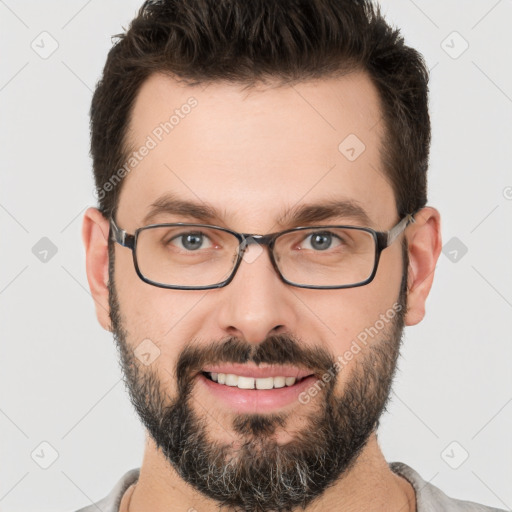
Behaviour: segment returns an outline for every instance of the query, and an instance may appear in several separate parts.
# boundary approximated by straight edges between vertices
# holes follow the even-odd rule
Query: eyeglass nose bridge
[[[246,233],[239,233],[238,259],[230,279],[229,282],[233,279],[238,270],[243,259],[247,263],[252,263],[260,256],[263,251],[263,248],[259,248],[261,252],[255,254],[254,257],[248,257],[245,253],[249,245],[266,246],[268,250],[268,254],[271,265],[279,278],[286,283],[286,282],[277,264],[273,251],[273,245],[275,240],[279,234],[274,234],[262,235]]]
[[[260,235],[256,234],[242,233],[241,236],[241,240],[239,244],[239,251],[241,255],[245,252],[249,245],[253,244],[260,245],[264,245],[271,249],[273,241],[274,241],[275,237],[274,235]]]

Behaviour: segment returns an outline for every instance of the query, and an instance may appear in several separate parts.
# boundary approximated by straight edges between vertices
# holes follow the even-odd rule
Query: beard
[[[321,347],[310,348],[290,334],[271,336],[256,345],[235,337],[203,344],[189,342],[178,356],[175,367],[177,394],[171,397],[154,368],[140,363],[128,341],[129,335],[124,327],[113,276],[113,260],[111,256],[108,283],[111,324],[130,398],[142,422],[158,448],[182,479],[218,505],[234,511],[259,512],[267,511],[286,512],[305,507],[319,497],[351,469],[372,433],[377,429],[380,417],[387,405],[400,348],[406,310],[407,276],[404,272],[397,302],[401,307],[372,341],[356,355],[340,392],[335,393],[339,372],[327,382],[322,382],[322,390],[306,405],[299,405],[305,421],[288,442],[279,444],[274,436],[279,429],[286,430],[287,418],[297,416],[297,407],[290,413],[236,414],[232,422],[230,435],[234,442],[223,443],[209,437],[208,410],[204,405],[194,408],[196,399],[193,393],[197,375],[206,365],[222,363],[246,363],[296,366],[309,369],[320,379],[335,368],[336,357]]]

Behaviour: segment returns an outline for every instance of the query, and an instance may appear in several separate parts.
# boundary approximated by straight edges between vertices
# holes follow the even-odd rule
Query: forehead
[[[396,216],[393,192],[383,173],[380,154],[383,129],[378,93],[366,74],[358,72],[341,77],[304,82],[291,86],[256,86],[246,90],[239,84],[220,82],[192,86],[184,85],[167,76],[154,73],[142,86],[134,104],[126,140],[129,151],[126,176],[120,196],[118,213],[123,219],[126,227],[138,227],[153,204],[166,194],[172,194],[175,198],[213,208],[230,228],[256,231],[271,226],[288,211],[300,205],[349,200],[362,206],[376,223],[382,218],[387,226]]]

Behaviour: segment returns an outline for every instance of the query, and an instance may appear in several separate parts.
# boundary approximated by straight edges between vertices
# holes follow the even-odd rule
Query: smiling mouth
[[[253,389],[260,390],[264,390],[277,389],[286,387],[290,387],[298,383],[307,378],[312,376],[312,374],[301,378],[281,376],[256,378],[227,373],[209,372],[201,372],[206,378],[221,385],[233,387],[237,387],[240,389],[249,390]]]

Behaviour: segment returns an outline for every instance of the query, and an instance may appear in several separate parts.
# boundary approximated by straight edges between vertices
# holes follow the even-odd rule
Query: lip
[[[242,413],[258,413],[271,412],[293,404],[300,405],[299,399],[299,395],[314,384],[318,380],[314,375],[308,374],[309,375],[293,385],[269,390],[265,390],[251,389],[247,390],[221,384],[211,380],[201,373],[197,377],[198,383],[205,388],[207,392],[220,401],[224,405],[235,412]],[[266,372],[265,376],[283,376],[283,374],[270,375]],[[233,366],[230,366],[231,371],[226,373],[234,373]],[[245,373],[241,373],[242,375],[253,376]],[[283,371],[282,367],[278,370]],[[288,376],[296,376],[292,374]]]
[[[313,375],[312,371],[289,366],[253,366],[246,364],[226,364],[220,365],[208,366],[202,369],[202,372],[210,373],[211,372],[217,373],[232,374],[249,377],[257,378],[278,377],[276,376],[290,377],[294,377],[297,379],[301,379],[308,376]]]

